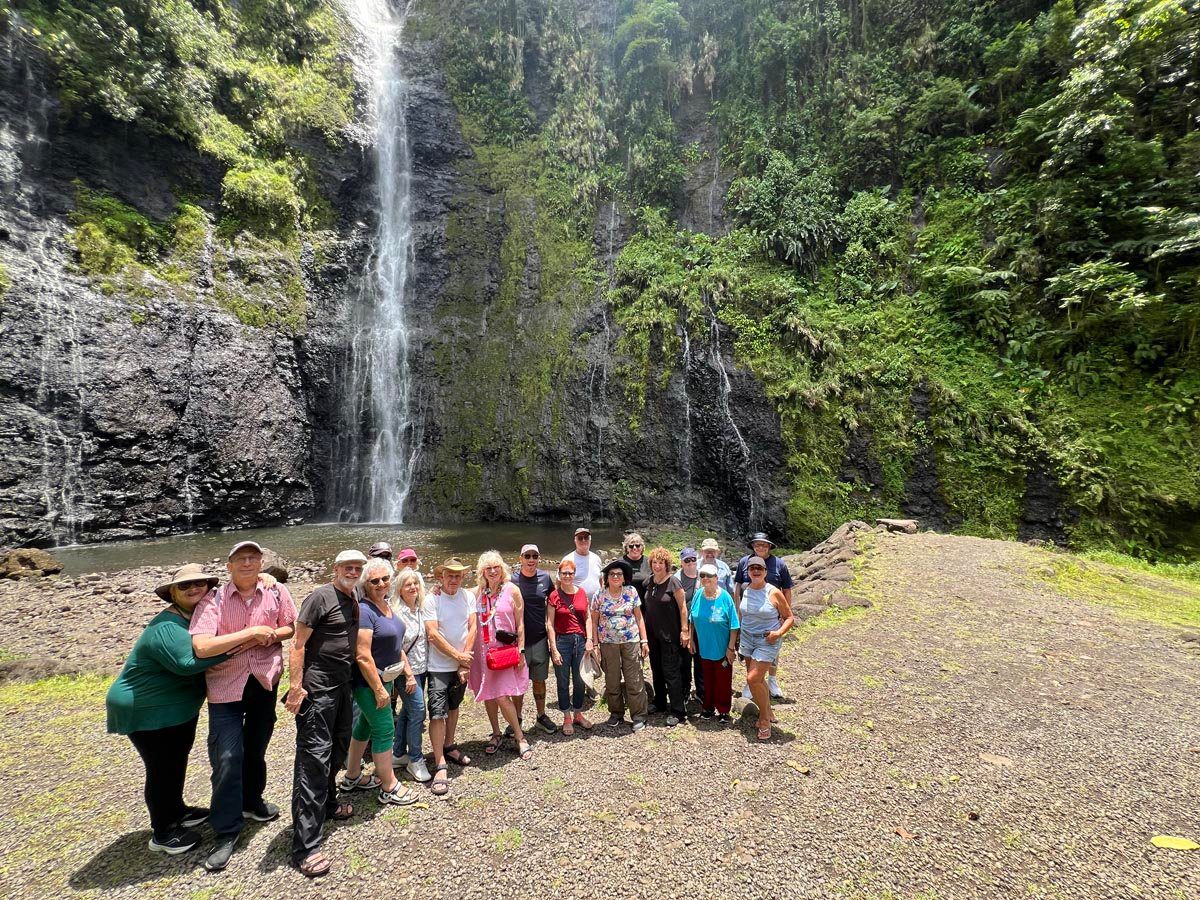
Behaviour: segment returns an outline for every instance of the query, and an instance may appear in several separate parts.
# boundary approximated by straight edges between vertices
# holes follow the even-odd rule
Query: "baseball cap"
[[[390,559],[393,553],[390,543],[383,541],[379,541],[372,545],[368,552],[368,557],[378,557]]]
[[[706,563],[699,568],[698,574],[716,576],[718,575],[718,570],[716,566],[711,563]]]
[[[720,546],[716,539],[712,538],[706,538],[701,544],[700,548],[702,551],[707,550],[720,551]]]
[[[230,559],[240,550],[245,548],[249,548],[261,554],[263,552],[263,548],[257,543],[253,541],[248,540],[239,542],[230,550],[227,558]]]
[[[528,552],[532,552],[537,553],[540,557],[540,550],[536,544],[529,543],[524,545],[523,545],[520,551],[520,555],[523,556]]]
[[[408,559],[418,559],[418,555],[414,548],[405,548],[400,551],[398,558],[401,561]]]
[[[695,549],[690,547],[682,549],[680,556],[681,562],[691,559],[697,559],[697,553]]]
[[[587,534],[585,535],[591,536],[590,528],[584,527],[580,527],[576,529],[574,535],[576,537]]]

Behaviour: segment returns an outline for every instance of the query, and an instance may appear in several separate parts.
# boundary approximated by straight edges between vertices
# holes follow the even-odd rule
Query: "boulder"
[[[16,579],[31,577],[42,577],[62,572],[63,565],[47,551],[31,548],[23,548],[0,552],[0,577]]]
[[[274,551],[263,547],[262,571],[273,576],[278,582],[286,584],[288,582],[290,565],[284,558]]]
[[[917,533],[918,527],[917,521],[913,519],[896,519],[882,518],[876,520],[877,525],[881,526],[890,532],[895,532],[909,534],[913,534]]]
[[[831,604],[836,607],[843,609],[855,607],[870,608],[873,604],[865,598],[852,596],[846,594],[840,591],[833,593],[831,600]]]

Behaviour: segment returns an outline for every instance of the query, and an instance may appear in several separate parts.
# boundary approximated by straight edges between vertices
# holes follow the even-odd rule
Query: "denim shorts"
[[[767,643],[765,633],[758,634],[742,630],[739,637],[739,646],[738,651],[739,655],[756,661],[774,663],[777,659],[782,639],[778,640],[773,644]]]
[[[464,697],[466,685],[459,677],[457,672],[435,672],[431,671],[427,673],[426,690],[426,701],[430,720],[447,719],[450,712],[458,709]]]

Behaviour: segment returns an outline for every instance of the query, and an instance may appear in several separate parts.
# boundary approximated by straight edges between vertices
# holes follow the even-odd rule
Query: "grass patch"
[[[1164,574],[1164,566],[1118,564],[1107,561],[1089,560],[1063,555],[1047,558],[1048,565],[1038,569],[1037,573],[1048,584],[1066,596],[1111,609],[1129,617],[1168,626],[1200,627],[1200,584],[1189,577]],[[1104,554],[1109,559],[1117,558],[1119,554]]]
[[[508,828],[491,837],[491,841],[494,851],[499,854],[503,855],[518,850],[523,844],[523,835],[519,828]]]
[[[32,682],[15,682],[0,687],[0,706],[25,706],[31,704],[53,704],[60,707],[64,705],[103,705],[104,697],[112,681],[110,677],[92,674],[82,675],[56,676]]]
[[[1152,561],[1110,550],[1100,550],[1098,551],[1087,551],[1080,554],[1083,559],[1159,576],[1186,580],[1200,583],[1200,560],[1181,562]]]

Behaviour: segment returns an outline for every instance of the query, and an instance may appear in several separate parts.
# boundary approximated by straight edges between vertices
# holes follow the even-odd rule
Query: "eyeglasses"
[[[383,576],[375,578],[368,579],[368,583],[372,585],[377,586],[388,583],[392,580],[390,576]]]
[[[522,555],[522,558],[527,559],[539,559],[541,554],[535,553],[526,553]]]
[[[559,573],[560,578],[573,578],[575,574],[576,574],[574,570],[561,570]]]

